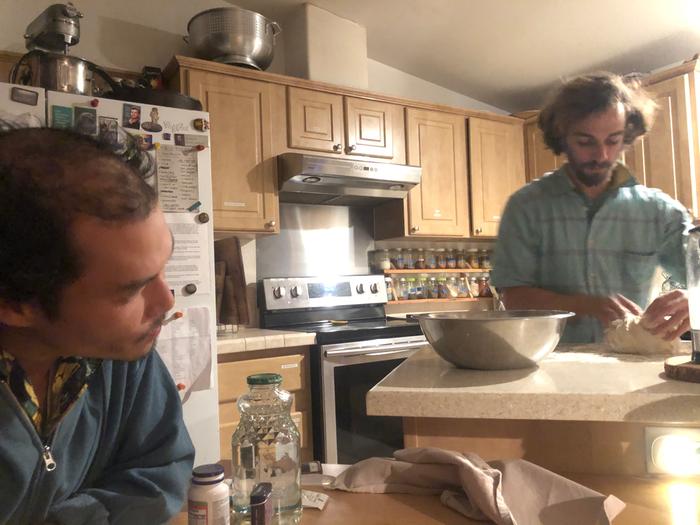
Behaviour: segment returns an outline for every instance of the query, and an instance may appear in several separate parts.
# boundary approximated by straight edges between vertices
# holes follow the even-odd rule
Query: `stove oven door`
[[[403,447],[402,419],[398,417],[378,416],[368,416],[366,410],[366,394],[371,389],[405,359],[427,343],[423,336],[407,337],[319,346],[314,348],[315,362],[312,367],[314,371],[314,448],[317,458],[326,463],[352,464],[363,459],[376,456],[384,457],[392,455],[393,451]]]

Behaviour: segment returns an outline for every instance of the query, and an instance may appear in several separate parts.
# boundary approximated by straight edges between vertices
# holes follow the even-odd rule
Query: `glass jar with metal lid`
[[[444,248],[438,248],[436,251],[436,264],[437,268],[442,269],[448,268],[447,267],[447,259],[446,255],[445,250]]]
[[[424,269],[427,267],[426,264],[425,253],[423,248],[419,248],[415,250],[415,254],[413,267],[416,269]]]
[[[469,248],[467,252],[467,262],[472,269],[478,269],[480,266],[478,252],[478,248]]]

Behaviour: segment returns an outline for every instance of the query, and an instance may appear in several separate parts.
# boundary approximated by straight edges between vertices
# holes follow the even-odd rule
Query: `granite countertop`
[[[664,379],[663,356],[646,357],[595,352],[597,345],[587,345],[587,352],[571,351],[583,347],[574,347],[554,352],[542,361],[537,368],[499,371],[485,371],[458,369],[440,357],[427,345],[406,360],[367,394],[367,414],[418,417],[553,420],[640,422],[645,423],[697,423],[700,419],[700,384]]]
[[[217,354],[219,355],[250,351],[300,346],[315,345],[315,333],[274,330],[255,328],[241,328],[238,332],[229,334],[222,335],[217,338]]]

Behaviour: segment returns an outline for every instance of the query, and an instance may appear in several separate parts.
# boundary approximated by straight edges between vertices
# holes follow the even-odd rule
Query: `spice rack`
[[[384,275],[403,274],[415,274],[438,273],[442,274],[455,273],[486,273],[490,271],[489,269],[456,269],[448,268],[450,269],[440,268],[427,268],[423,269],[393,269],[383,270]]]
[[[386,269],[381,272],[386,276],[409,275],[432,274],[460,274],[464,275],[471,274],[487,274],[491,269],[453,268],[428,268],[414,269]],[[392,300],[387,302],[388,305],[401,304],[428,303],[444,303],[493,301],[493,297],[452,297],[442,298],[432,297],[428,298]]]

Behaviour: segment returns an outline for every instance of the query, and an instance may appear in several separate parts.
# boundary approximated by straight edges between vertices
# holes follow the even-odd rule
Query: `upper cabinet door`
[[[513,124],[470,117],[469,125],[470,165],[472,196],[471,202],[473,233],[477,237],[497,236],[502,212],[510,195],[526,183],[524,160],[523,131],[522,124]]]
[[[527,151],[527,182],[540,178],[544,173],[556,170],[565,162],[563,156],[557,156],[551,150],[546,147],[542,133],[538,127],[536,121],[532,122],[528,122],[525,126],[525,139]]]
[[[344,101],[346,128],[346,142],[345,153],[349,155],[357,155],[389,159],[397,163],[405,163],[404,132],[404,124],[403,107],[387,103],[350,97],[345,97]]]
[[[321,92],[292,87],[288,87],[288,129],[289,147],[312,150],[322,152],[342,154],[344,148],[343,137],[343,112],[342,96]]]
[[[692,126],[691,91],[689,73],[645,87],[648,91],[654,95],[658,108],[653,126],[649,132],[635,143],[625,155],[625,161],[637,177],[640,182],[647,186],[660,189],[683,204],[695,217],[699,217],[698,201],[693,160],[694,152]]]
[[[422,182],[411,190],[408,197],[408,234],[413,235],[452,236],[467,237],[469,233],[468,212],[468,196],[465,124],[465,117],[433,111],[409,108],[406,113],[407,129],[407,148],[408,164],[422,166]]]
[[[187,72],[189,94],[202,101],[205,110],[209,112],[211,125],[212,184],[215,230],[262,232],[279,232],[277,184],[275,159],[271,152],[270,120],[272,91],[277,87],[272,84],[213,73],[192,70]]]

